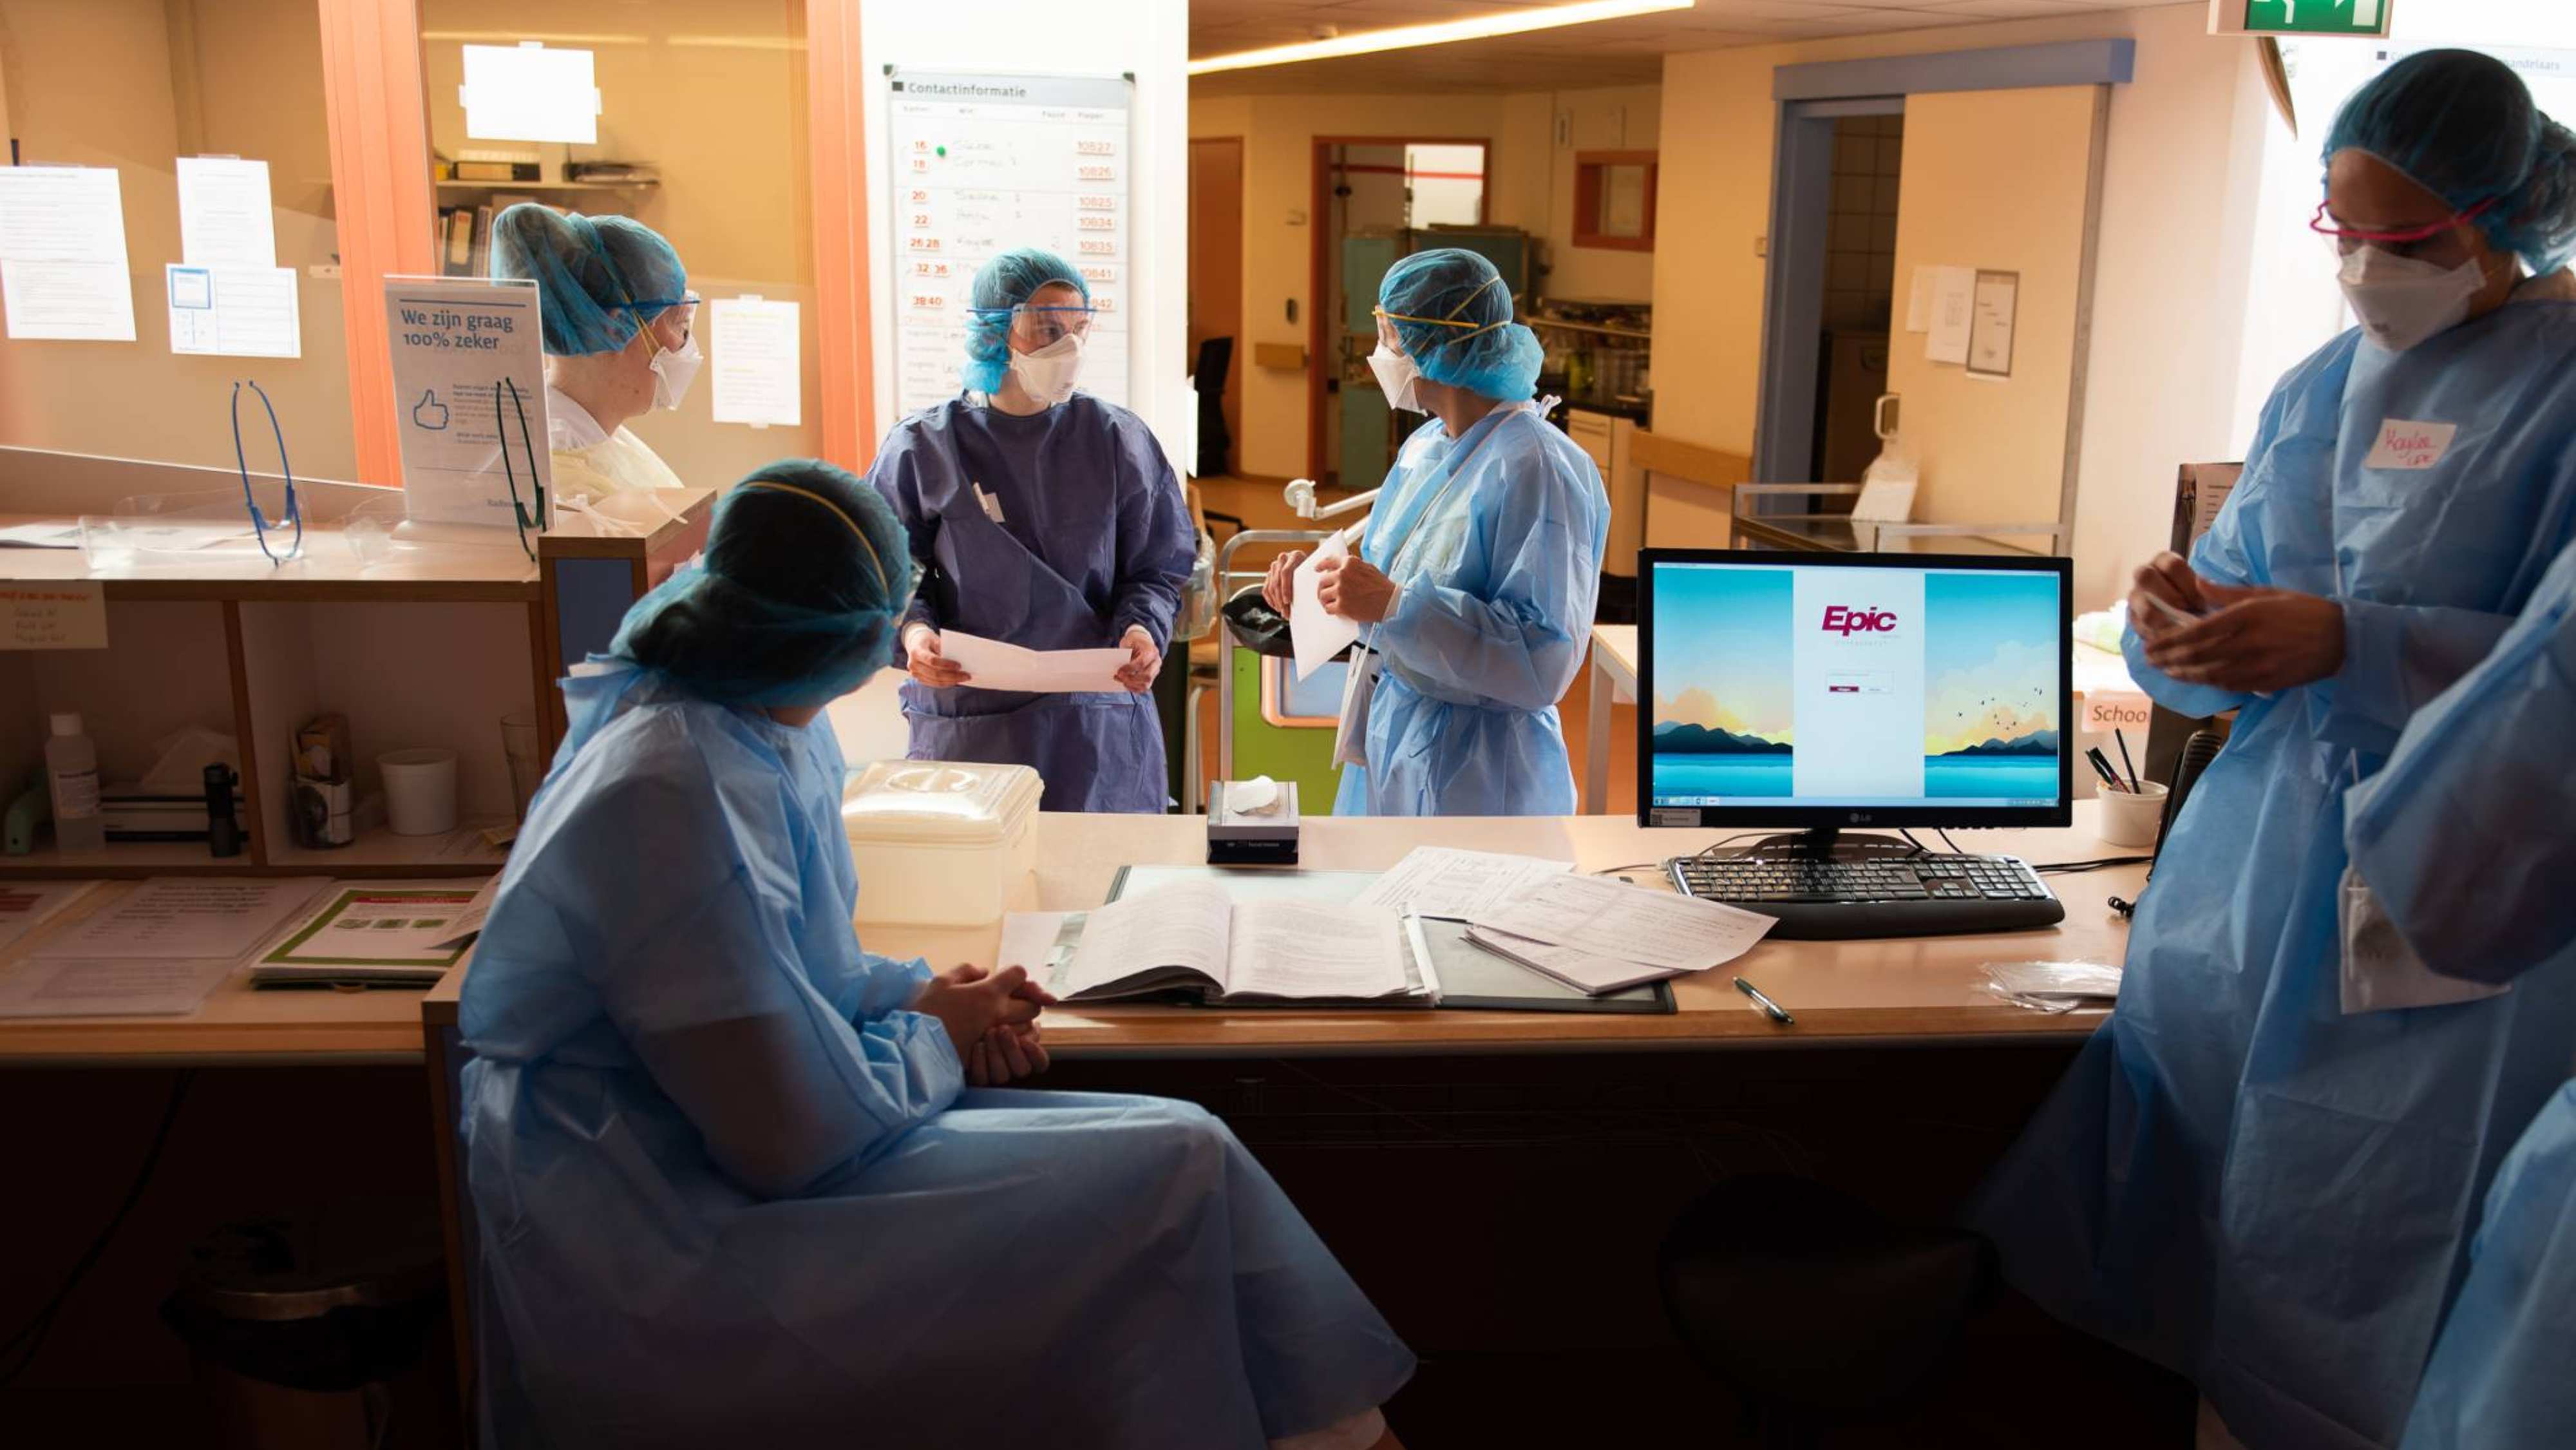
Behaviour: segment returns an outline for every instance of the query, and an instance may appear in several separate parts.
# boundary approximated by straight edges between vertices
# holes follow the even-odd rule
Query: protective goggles
[[[1089,304],[1069,305],[1043,305],[1021,304],[1005,309],[976,309],[977,316],[990,324],[1006,324],[1012,336],[1032,351],[1052,344],[1067,336],[1084,337],[1090,332],[1096,309]]]
[[[2336,241],[2343,250],[2350,251],[2364,243],[2398,246],[2423,242],[2475,220],[2496,206],[2500,198],[2491,198],[2474,207],[2457,213],[2444,220],[2416,227],[2394,230],[2344,227],[2330,217],[2327,202],[2321,202],[2309,224],[2311,231]]]

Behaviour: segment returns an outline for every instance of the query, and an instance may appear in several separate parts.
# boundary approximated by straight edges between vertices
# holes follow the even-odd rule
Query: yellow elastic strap
[[[1483,292],[1502,280],[1499,274],[1468,295],[1446,318],[1434,318],[1390,313],[1380,308],[1378,314],[1389,319],[1443,327],[1466,329],[1460,338],[1451,339],[1457,341],[1509,324],[1513,319],[1508,317],[1493,323],[1478,325],[1456,320],[1457,314],[1467,309]]]
[[[755,480],[739,484],[740,489],[777,491],[802,497],[821,505],[848,528],[866,551],[879,578],[881,589],[890,589],[890,582],[879,555],[858,525],[835,503],[821,495],[798,486],[767,480]]]

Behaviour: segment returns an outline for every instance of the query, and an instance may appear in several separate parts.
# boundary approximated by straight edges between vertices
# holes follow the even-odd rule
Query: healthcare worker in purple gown
[[[1062,258],[1023,248],[995,257],[973,279],[963,394],[905,418],[886,439],[868,476],[905,525],[924,578],[900,639],[910,679],[901,689],[913,758],[1025,764],[1039,771],[1046,810],[1160,813],[1168,807],[1165,741],[1150,695],[1194,559],[1194,540],[1178,482],[1152,432],[1135,414],[1076,389],[1095,312],[1085,279]],[[951,630],[1040,651],[1117,648],[1129,653],[1115,692],[1036,694],[982,687],[942,650],[942,635]]]

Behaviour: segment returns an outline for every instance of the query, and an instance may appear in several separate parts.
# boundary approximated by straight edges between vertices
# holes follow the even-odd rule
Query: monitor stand
[[[1837,827],[1822,827],[1765,838],[1744,849],[1741,854],[1752,859],[1835,861],[1855,861],[1919,855],[1918,848],[1899,838],[1876,834],[1843,835]]]

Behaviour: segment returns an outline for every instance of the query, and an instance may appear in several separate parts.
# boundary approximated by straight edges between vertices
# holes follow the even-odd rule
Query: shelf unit
[[[548,752],[563,734],[559,680],[567,663],[604,648],[626,606],[703,544],[713,491],[692,490],[673,499],[679,518],[646,538],[543,537],[534,564],[513,547],[420,552],[398,562],[365,563],[338,531],[343,515],[386,491],[351,484],[299,481],[307,529],[304,555],[280,569],[92,567],[82,550],[0,550],[0,582],[94,583],[105,601],[109,646],[99,651],[0,652],[0,784],[20,784],[40,771],[48,714],[80,711],[109,780],[133,779],[153,762],[157,741],[188,724],[222,730],[241,743],[247,851],[219,861],[199,842],[133,842],[75,856],[52,849],[49,832],[33,855],[0,855],[0,877],[123,878],[193,872],[388,878],[482,875],[500,868],[506,855],[481,844],[476,829],[509,821],[513,796],[499,725],[503,714],[534,712]],[[325,712],[349,718],[359,801],[376,792],[375,756],[398,748],[442,747],[459,753],[458,830],[438,836],[400,837],[376,824],[346,848],[299,848],[290,838],[292,738],[299,725]],[[0,525],[104,514],[125,496],[209,488],[218,471],[0,448],[0,477],[12,478],[12,509]]]
[[[659,179],[640,179],[625,181],[540,181],[528,182],[441,180],[434,182],[434,189],[440,193],[521,192],[535,194],[566,192],[615,192],[654,189],[660,185]]]

